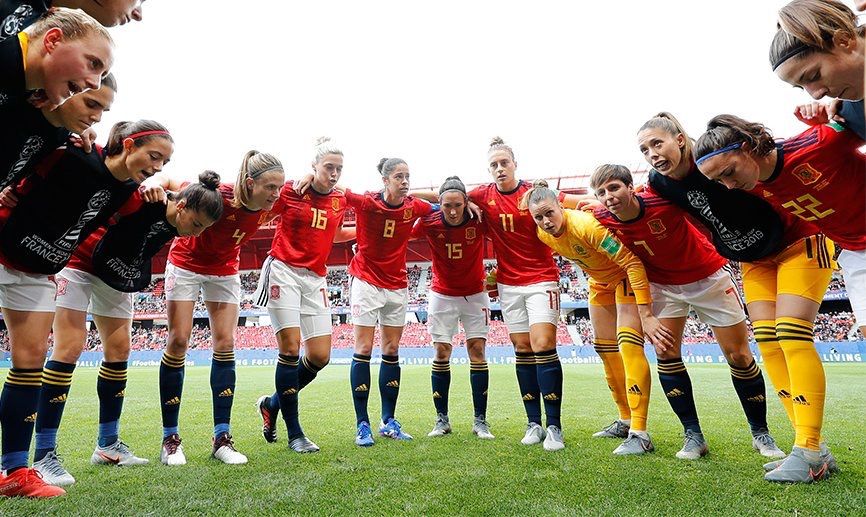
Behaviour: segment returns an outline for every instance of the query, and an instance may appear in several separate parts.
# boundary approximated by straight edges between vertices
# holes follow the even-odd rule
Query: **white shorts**
[[[558,324],[560,313],[560,294],[558,282],[542,282],[525,286],[511,286],[499,283],[498,288],[500,295],[500,304],[504,321],[510,334],[519,333],[529,333],[531,325],[539,323],[549,323],[554,325]]]
[[[65,268],[56,275],[57,289],[56,306],[86,312],[96,315],[121,319],[131,319],[133,315],[133,304],[132,293],[126,293],[115,290],[91,273],[69,268]]]
[[[459,332],[458,321],[463,325],[466,339],[480,338],[487,339],[489,316],[489,297],[486,292],[482,292],[467,296],[449,296],[430,291],[428,295],[428,328],[434,343],[451,343],[455,335]]]
[[[703,322],[714,327],[727,327],[735,325],[746,319],[743,305],[728,266],[725,266],[706,278],[689,284],[673,285],[650,283],[650,288],[653,301],[653,313],[658,318],[675,318],[688,316],[690,308],[695,311]]]
[[[388,289],[376,287],[356,277],[351,277],[350,298],[353,324],[362,326],[375,327],[377,322],[384,326],[402,327],[405,325],[408,302],[408,288],[396,289]]]
[[[31,274],[22,272],[0,264],[0,307],[25,312],[55,312],[56,285],[54,275]]]
[[[858,326],[866,326],[866,250],[855,251],[843,250],[839,255],[837,261],[842,269],[844,279],[848,298]]]
[[[292,267],[270,256],[264,262],[257,289],[254,295],[254,306],[267,307],[275,333],[283,329],[300,327],[303,340],[331,334],[331,316],[328,301],[326,279],[305,268]]]
[[[170,301],[198,301],[199,292],[203,292],[203,299],[207,302],[219,302],[240,305],[240,274],[222,276],[201,274],[192,272],[176,266],[168,261],[165,272],[165,287],[166,299]]]

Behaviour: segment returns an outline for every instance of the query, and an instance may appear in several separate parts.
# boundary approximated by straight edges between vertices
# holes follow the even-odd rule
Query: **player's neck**
[[[677,167],[667,175],[670,178],[676,180],[682,180],[689,176],[690,172],[691,172],[692,164],[690,160],[681,160]]]
[[[496,185],[497,189],[501,192],[510,192],[516,189],[519,182],[515,177],[511,179],[506,181],[501,182],[497,182]]]
[[[315,178],[311,184],[311,188],[318,194],[325,195],[329,194],[333,190],[326,184],[318,182]]]
[[[113,177],[119,181],[126,181],[130,179],[130,173],[124,162],[123,154],[116,154],[118,155],[107,156],[104,162]]]
[[[177,228],[177,217],[178,213],[177,206],[177,202],[172,200],[168,200],[166,207],[166,214],[165,216],[168,223],[173,227]]]
[[[632,196],[627,204],[616,215],[619,220],[625,222],[631,221],[637,218],[640,214],[641,208],[637,196]]]
[[[765,156],[756,158],[756,161],[759,167],[759,181],[765,181],[771,177],[776,167],[778,159],[778,152],[775,147],[770,153]]]
[[[44,107],[41,111],[45,119],[54,127],[58,128],[63,126],[58,110],[52,110]]]
[[[393,194],[387,189],[383,190],[382,198],[385,203],[393,207],[399,206],[405,201],[405,196],[401,194]]]

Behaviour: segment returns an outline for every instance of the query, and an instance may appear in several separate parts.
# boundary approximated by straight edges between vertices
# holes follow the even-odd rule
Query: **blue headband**
[[[736,150],[740,148],[744,142],[740,141],[711,152],[701,157],[696,160],[696,164],[699,165],[703,162],[714,156]]]

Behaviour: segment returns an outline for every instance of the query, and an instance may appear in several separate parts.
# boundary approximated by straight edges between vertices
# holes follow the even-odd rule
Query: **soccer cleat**
[[[630,426],[618,419],[598,432],[591,435],[595,438],[620,438],[624,439],[629,436]]]
[[[410,434],[403,432],[400,423],[394,418],[390,418],[387,422],[380,424],[379,431],[380,436],[381,436],[397,440],[412,440],[413,438]]]
[[[475,416],[475,420],[473,426],[472,431],[478,438],[483,439],[491,440],[496,437],[491,433],[489,425],[486,420],[484,415]]]
[[[246,456],[236,450],[231,436],[227,433],[223,432],[217,437],[213,438],[213,449],[212,456],[222,462],[228,464],[245,464],[249,461]]]
[[[828,472],[832,474],[840,472],[840,469],[834,456],[825,442],[820,442],[820,451],[822,459],[828,464]],[[782,459],[763,464],[763,469],[767,472],[774,470],[783,463],[785,458]]]
[[[298,453],[312,453],[317,452],[321,449],[317,445],[306,437],[304,435],[290,440],[289,447],[294,451]]]
[[[47,498],[65,495],[66,491],[63,488],[46,483],[39,471],[34,468],[29,468],[25,467],[16,470],[3,478],[0,482],[0,496],[9,497]]]
[[[130,466],[143,465],[149,463],[147,459],[136,457],[126,444],[119,439],[111,445],[104,447],[97,446],[91,457],[91,463],[95,465],[109,465]]]
[[[451,433],[452,429],[447,414],[439,413],[435,422],[434,427],[427,435],[429,437],[437,437],[446,435]]]
[[[266,395],[262,395],[256,402],[256,408],[258,413],[262,419],[262,434],[265,440],[269,443],[273,443],[277,441],[277,414],[271,411],[268,404],[270,397]]]
[[[783,460],[779,466],[773,470],[764,475],[765,480],[773,482],[798,483],[809,483],[827,478],[829,475],[829,466],[824,456],[816,454],[818,461],[812,461],[808,458],[806,449],[795,446],[789,456]]]
[[[33,464],[32,468],[40,474],[41,480],[50,485],[59,486],[68,486],[75,483],[75,478],[64,468],[60,457],[55,450],[50,451],[41,459]]]
[[[558,426],[547,426],[546,435],[543,444],[544,451],[556,451],[565,448],[565,446],[561,430]]]
[[[753,435],[752,446],[756,450],[763,456],[770,458],[784,458],[786,455],[778,446],[768,431],[762,431]]]
[[[684,436],[684,444],[681,450],[676,453],[676,458],[687,460],[697,460],[709,453],[708,447],[706,442],[702,433],[695,432],[691,430],[686,430]]]
[[[355,445],[363,447],[368,447],[374,445],[374,440],[372,435],[372,431],[368,422],[365,421],[358,424],[357,432],[355,440]]]
[[[164,438],[162,445],[160,456],[161,463],[169,466],[182,465],[186,465],[186,460],[181,443],[181,439],[178,434],[173,434]]]
[[[534,445],[540,443],[545,439],[546,435],[545,430],[537,423],[531,422],[527,424],[525,435],[521,441],[521,444],[526,445]]]
[[[630,432],[628,436],[612,453],[616,455],[639,455],[647,453],[654,452],[654,446],[649,435],[645,438],[637,434]]]

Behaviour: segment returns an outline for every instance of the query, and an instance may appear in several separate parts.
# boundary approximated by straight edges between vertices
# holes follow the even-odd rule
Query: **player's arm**
[[[595,201],[595,197],[590,194],[568,194],[560,192],[558,197],[562,207],[570,209],[576,209],[580,208],[589,201]]]
[[[658,351],[663,351],[675,345],[673,333],[654,316],[651,309],[652,300],[645,268],[640,259],[617,239],[610,231],[605,228],[593,218],[584,230],[585,239],[595,248],[607,256],[616,264],[625,271],[635,296],[639,314],[645,335]]]
[[[340,227],[335,234],[333,242],[335,243],[339,243],[351,241],[356,239],[357,233],[357,227]]]
[[[164,173],[160,173],[144,180],[141,184],[140,190],[145,201],[148,202],[167,202],[167,191],[171,191],[176,192],[181,190],[184,186],[184,182],[170,177]]]
[[[439,197],[437,193],[432,190],[426,189],[420,190],[412,190],[408,193],[412,196],[423,200],[429,202],[427,203],[435,204],[439,202]]]

